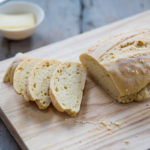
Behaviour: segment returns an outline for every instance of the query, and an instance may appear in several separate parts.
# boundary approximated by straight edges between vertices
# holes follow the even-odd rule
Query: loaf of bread
[[[31,100],[29,96],[28,97],[27,89],[28,77],[30,76],[30,72],[31,72],[34,66],[42,61],[42,59],[38,58],[27,58],[20,63],[19,64],[15,70],[13,80],[13,86],[15,90],[17,93],[18,94],[23,96],[23,97],[26,101],[30,101]]]
[[[13,80],[14,72],[19,63],[24,60],[27,56],[22,53],[17,53],[15,57],[14,56],[14,60],[10,65],[4,75],[3,80],[4,83],[10,82],[10,84],[13,84]]]
[[[50,80],[54,71],[60,62],[56,60],[43,60],[33,68],[31,72],[29,77],[28,86],[27,88],[28,94],[32,100],[36,102],[36,103],[40,109],[46,109],[49,105],[51,101],[50,98],[49,94],[49,90]]]
[[[85,85],[86,77],[86,72],[84,68],[81,64],[72,62],[66,62],[64,63],[59,65],[55,71],[51,79],[50,86],[50,96],[53,104],[56,109],[61,112],[65,112],[72,116],[74,116],[79,112],[83,94],[83,90]]]
[[[150,31],[148,28],[147,30],[135,31],[122,34],[115,36],[104,41],[89,50],[85,53],[80,55],[80,60],[82,64],[86,67],[88,72],[91,77],[105,89],[112,97],[122,103],[126,103],[134,101],[142,101],[150,97]]]

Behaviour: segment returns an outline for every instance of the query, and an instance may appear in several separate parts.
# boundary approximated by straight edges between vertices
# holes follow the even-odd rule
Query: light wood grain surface
[[[114,102],[103,90],[100,86],[98,86],[89,79],[87,81],[80,113],[73,119],[65,114],[57,112],[51,104],[50,108],[46,111],[41,111],[33,104],[25,102],[20,96],[15,93],[12,87],[8,84],[0,83],[0,102],[1,110],[0,115],[7,126],[22,148],[23,149],[37,150],[56,149],[99,149],[110,149],[114,150],[127,149],[135,150],[147,149],[149,148],[150,130],[149,122],[150,123],[149,113],[150,111],[150,100],[141,103],[121,104]],[[149,11],[137,16],[109,25],[103,27],[92,31],[69,39],[55,44],[50,45],[28,53],[28,54],[36,57],[53,58],[57,58],[61,60],[78,60],[78,56],[88,48],[91,44],[96,42],[97,40],[113,34],[137,28],[142,28],[149,27],[150,21],[150,13]],[[0,76],[1,80],[7,66],[11,63],[12,59],[8,59],[0,62],[1,67],[0,70]],[[107,128],[99,123],[104,120],[111,126]],[[119,122],[120,126],[115,125],[114,122]],[[128,140],[128,145],[124,142]]]
[[[33,2],[40,5],[44,9],[46,16],[44,21],[40,27],[33,36],[27,39],[20,41],[14,41],[8,40],[4,38],[0,35],[0,60],[8,58],[15,55],[18,51],[25,52],[32,50],[51,43],[59,41],[64,39],[78,34],[110,23],[118,20],[144,11],[150,9],[150,1],[148,0],[90,0],[60,0],[62,1],[56,0],[45,0],[41,1],[37,0],[25,0],[28,1]],[[20,149],[14,140],[9,133],[2,121],[0,119],[0,150],[16,150]]]

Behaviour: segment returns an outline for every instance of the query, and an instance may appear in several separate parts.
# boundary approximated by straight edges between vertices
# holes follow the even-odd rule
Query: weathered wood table
[[[4,38],[0,35],[0,60],[8,58],[15,55],[18,52],[26,52],[43,46],[51,43],[59,41],[64,39],[81,33],[95,28],[118,20],[144,11],[150,9],[150,1],[148,0],[106,0],[60,0],[45,0],[41,1],[35,0],[31,1],[38,4],[43,8],[45,12],[45,20],[33,36],[27,39],[20,41],[11,41]],[[19,147],[1,120],[0,121],[0,150],[19,150]],[[27,0],[30,1],[32,0]]]

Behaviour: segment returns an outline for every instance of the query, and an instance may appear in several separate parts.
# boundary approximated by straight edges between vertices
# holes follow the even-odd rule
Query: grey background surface
[[[0,61],[10,57],[14,56],[18,52],[26,52],[46,45],[52,43],[59,41],[78,34],[88,31],[93,29],[113,22],[136,14],[150,9],[150,0],[25,0],[28,1],[33,2],[39,5],[44,9],[45,13],[45,19],[41,25],[33,36],[27,39],[19,41],[14,41],[8,40],[4,38],[0,35]],[[15,141],[1,120],[0,121],[0,150],[20,150],[20,148]]]

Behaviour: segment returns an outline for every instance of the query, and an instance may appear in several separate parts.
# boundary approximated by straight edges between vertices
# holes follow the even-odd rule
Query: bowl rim
[[[39,12],[41,15],[42,16],[39,22],[36,23],[36,24],[31,27],[22,29],[0,29],[0,31],[5,31],[14,32],[25,31],[34,29],[38,27],[43,21],[45,17],[45,13],[43,9],[44,8],[42,8],[38,5],[32,2],[22,1],[9,1],[7,2],[1,6],[0,5],[0,9],[4,6],[14,4],[27,4],[37,8],[39,11]],[[36,15],[35,13],[34,15]]]

